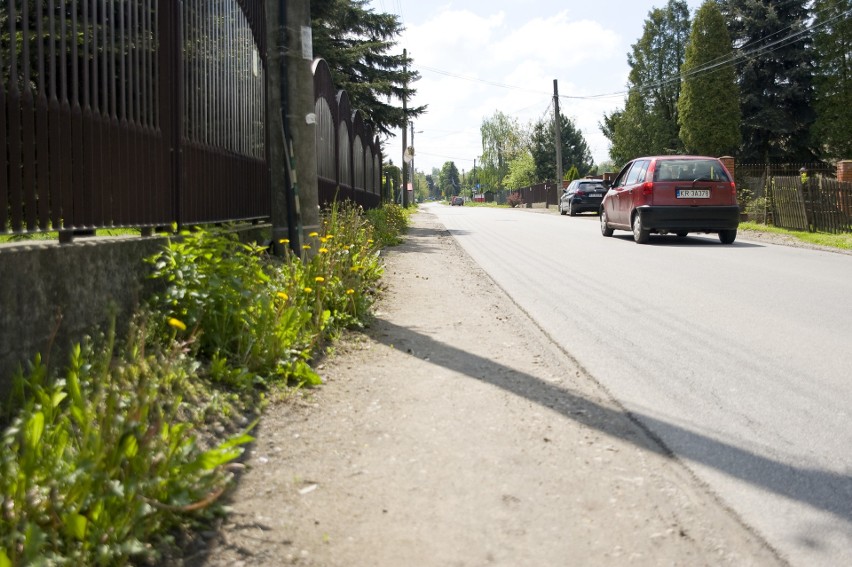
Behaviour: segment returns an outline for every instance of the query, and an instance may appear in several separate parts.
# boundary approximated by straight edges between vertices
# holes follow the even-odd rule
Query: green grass
[[[14,234],[0,235],[0,243],[18,242],[27,241],[34,241],[59,240],[59,233],[55,231],[49,231],[47,232],[38,232],[22,234]],[[118,228],[116,229],[99,229],[95,231],[95,236],[122,236],[127,235],[138,236],[141,231],[135,228]]]
[[[321,377],[310,367],[343,329],[363,327],[371,319],[371,307],[380,292],[382,242],[398,243],[407,225],[408,212],[392,204],[366,214],[358,207],[343,203],[323,212],[321,229],[308,235],[299,252],[285,247],[285,257],[269,257],[266,247],[241,243],[227,230],[185,232],[147,260],[161,285],[134,317],[127,337],[119,341],[113,326],[107,334],[97,333],[77,344],[66,361],[37,354],[14,378],[14,385],[0,409],[0,567],[30,565],[104,565],[159,564],[164,556],[180,553],[176,534],[202,528],[226,511],[218,499],[231,484],[242,446],[252,441],[249,433],[269,394],[321,384]]]
[[[823,246],[841,249],[852,249],[852,233],[844,233],[838,234],[819,232],[814,233],[802,231],[794,231],[763,224],[752,222],[744,222],[739,224],[740,229],[787,235],[808,243]]]

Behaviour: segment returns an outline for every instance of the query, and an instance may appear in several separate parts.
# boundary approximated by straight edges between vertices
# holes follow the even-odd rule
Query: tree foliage
[[[707,0],[698,11],[694,20],[682,70],[683,81],[677,106],[680,126],[680,137],[687,152],[706,155],[718,156],[732,154],[738,149],[740,141],[740,121],[739,96],[734,66],[730,63],[716,66],[719,62],[730,61],[732,54],[731,42],[724,19],[715,2]]]
[[[529,151],[525,151],[519,156],[512,160],[508,165],[509,173],[504,179],[504,185],[506,189],[513,190],[529,186],[536,183],[536,173],[535,162],[532,155]]]
[[[852,19],[848,16],[852,7],[852,0],[815,0],[814,5],[815,21],[814,19],[815,74],[814,78],[816,119],[813,129],[814,141],[816,146],[821,148],[824,157],[832,159],[852,159],[852,55]]]
[[[509,163],[522,155],[525,150],[526,140],[526,134],[516,118],[511,117],[497,110],[491,117],[483,120],[480,128],[483,152],[481,159],[481,167],[483,175],[483,180],[487,179],[492,187],[499,190],[504,188],[504,180],[509,172]]]
[[[682,149],[679,134],[677,101],[680,94],[680,82],[677,78],[685,58],[685,48],[690,31],[689,8],[684,0],[669,0],[665,7],[651,10],[645,22],[642,36],[632,47],[628,60],[631,69],[628,79],[629,91],[624,109],[605,115],[600,125],[601,130],[611,143],[610,155],[616,163],[623,163],[639,155],[675,153]]]
[[[442,195],[447,197],[460,194],[461,187],[459,171],[454,162],[452,161],[446,161],[442,167],[438,179],[438,185]]]
[[[809,131],[815,119],[813,107],[813,48],[811,35],[808,30],[809,13],[807,0],[787,0],[780,2],[769,0],[719,0],[719,5],[725,18],[734,47],[749,56],[740,58],[737,71],[739,79],[742,119],[742,144],[738,157],[741,162],[813,161],[816,156]]]
[[[535,163],[536,182],[556,181],[556,161],[555,142],[553,118],[547,120],[541,120],[535,123],[532,128],[529,147]],[[594,165],[588,146],[582,133],[576,126],[573,121],[560,113],[562,145],[562,162],[565,170],[575,165],[582,176],[586,175]]]
[[[405,127],[407,121],[419,116],[427,109],[424,105],[402,111],[402,98],[410,100],[417,91],[410,86],[419,78],[419,73],[411,69],[412,59],[391,51],[396,45],[396,39],[404,28],[395,14],[378,13],[368,7],[368,0],[312,0],[311,9],[314,55],[325,59],[329,65],[336,86],[348,93],[353,108],[362,111],[365,120],[385,135],[392,135],[391,130]]]

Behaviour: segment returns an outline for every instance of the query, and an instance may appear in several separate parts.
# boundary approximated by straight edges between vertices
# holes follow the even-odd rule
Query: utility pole
[[[408,83],[407,72],[407,49],[403,49],[403,54],[404,64],[403,75],[404,79],[403,86],[402,106],[403,112],[402,143],[402,205],[407,208],[409,204],[407,187],[408,173],[408,167],[406,159],[407,145],[407,126],[408,122],[407,117],[407,87]]]
[[[411,150],[412,148],[410,165],[412,186],[412,195],[416,202],[416,192],[415,188],[416,176],[416,171],[414,165],[414,155],[415,151],[414,146],[414,125],[413,121],[410,122],[411,144]]]
[[[300,223],[297,219],[294,190],[289,173],[289,154],[284,134],[284,125],[283,121],[287,103],[286,69],[284,59],[287,44],[286,29],[286,16],[284,3],[279,0],[266,0],[266,11],[269,24],[267,28],[268,57],[267,61],[266,108],[266,128],[267,156],[270,180],[271,200],[272,245],[275,255],[282,256],[287,245],[281,242],[286,239],[293,250],[300,252],[300,231],[296,230]]]
[[[554,123],[555,146],[556,152],[556,199],[555,204],[558,206],[561,195],[563,172],[562,156],[561,123],[561,117],[559,105],[558,84],[557,79],[553,79],[553,85],[554,93],[553,97],[555,118]]]
[[[476,158],[474,158],[473,161],[472,182],[473,190],[474,194],[478,194],[479,192],[479,188],[477,187],[476,180]]]
[[[287,12],[287,27],[288,37],[286,57],[289,107],[285,119],[287,123],[287,131],[291,139],[290,154],[295,162],[295,170],[298,174],[297,209],[300,213],[304,232],[318,231],[320,227],[316,147],[316,122],[312,67],[313,59],[311,22],[310,17],[310,0],[282,0],[281,5]]]

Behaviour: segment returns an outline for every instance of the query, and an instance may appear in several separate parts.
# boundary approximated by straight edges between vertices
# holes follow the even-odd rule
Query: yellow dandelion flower
[[[309,237],[317,237],[319,235],[318,232],[314,231],[309,234]]]
[[[168,324],[174,328],[184,331],[187,329],[186,324],[181,321],[175,318],[171,318],[168,320]]]
[[[333,239],[334,237],[334,235],[332,234],[327,234],[326,237],[328,239]]]
[[[374,240],[372,239],[368,239],[368,244],[373,244],[374,242]]]
[[[307,293],[310,293],[314,290],[310,287],[305,287],[304,286],[303,291]]]
[[[280,298],[285,301],[286,301],[290,298],[289,297],[285,292],[278,292],[277,295]]]
[[[322,237],[321,239],[320,237],[320,242],[324,244],[328,242],[328,238],[326,237]]]
[[[351,295],[355,293],[355,290],[350,288],[351,289],[347,289],[346,292],[347,295]]]
[[[329,252],[329,250],[327,248],[323,247],[319,249],[319,253],[324,254]]]
[[[289,244],[289,239],[285,238],[281,239],[279,241],[280,244]]]
[[[325,280],[325,278],[321,276],[317,276],[316,278],[315,276],[315,282],[319,283],[323,283]]]
[[[306,245],[302,245],[302,249],[305,250],[310,250],[312,248],[311,245],[305,244]]]

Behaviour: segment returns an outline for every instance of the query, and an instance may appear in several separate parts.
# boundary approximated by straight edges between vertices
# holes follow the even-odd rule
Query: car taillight
[[[654,184],[653,182],[645,182],[642,187],[642,194],[647,197],[652,195],[653,194]]]
[[[576,194],[576,196],[583,197],[585,196],[585,192],[583,191],[577,191]]]

